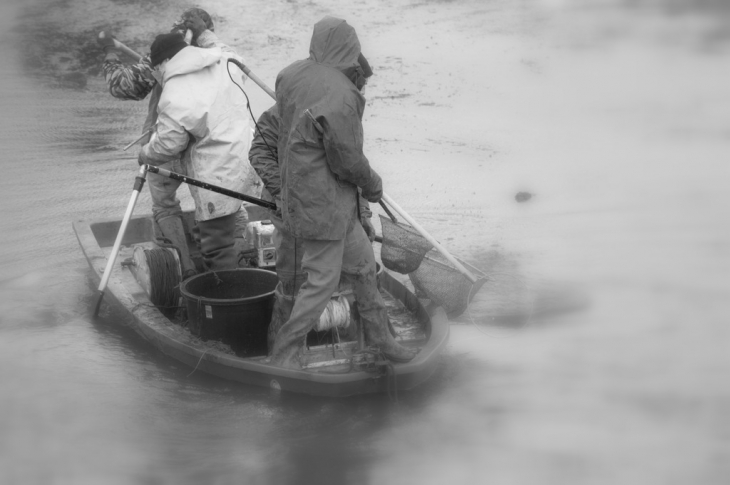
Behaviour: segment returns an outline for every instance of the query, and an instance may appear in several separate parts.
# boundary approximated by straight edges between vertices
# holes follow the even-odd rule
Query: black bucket
[[[197,275],[181,283],[180,288],[181,293],[186,302],[188,317],[188,325],[192,333],[204,340],[220,340],[230,346],[239,356],[250,356],[265,355],[267,351],[267,333],[274,302],[274,291],[279,279],[275,273],[267,270],[248,268],[210,272]]]

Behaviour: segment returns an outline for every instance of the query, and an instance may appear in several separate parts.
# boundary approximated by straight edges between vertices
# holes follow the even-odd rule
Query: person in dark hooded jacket
[[[289,319],[297,292],[306,277],[301,268],[302,249],[301,240],[297,241],[284,225],[281,213],[279,209],[270,212],[269,218],[275,227],[273,238],[276,250],[276,270],[279,281],[274,293],[274,304],[268,332],[268,349],[272,350],[276,335],[283,324]],[[281,204],[281,180],[278,153],[279,123],[278,106],[274,105],[261,114],[256,124],[256,129],[249,153],[249,162],[264,183],[263,199],[276,202],[278,208]],[[361,197],[359,201],[360,213],[360,221],[370,241],[375,240],[375,230],[370,221],[372,214],[368,201]],[[365,77],[371,76],[372,72],[362,54],[358,61],[365,66]]]
[[[387,358],[399,362],[410,361],[416,353],[396,343],[388,329],[388,317],[384,302],[377,288],[376,264],[371,244],[358,218],[358,188],[365,199],[376,204],[382,196],[382,180],[371,167],[363,152],[362,118],[365,102],[360,90],[367,80],[358,59],[361,54],[360,44],[354,29],[343,20],[327,16],[315,24],[308,59],[295,62],[280,72],[276,81],[276,94],[279,118],[278,158],[280,163],[282,216],[285,228],[300,241],[303,249],[302,269],[308,275],[297,295],[290,317],[277,333],[271,355],[271,362],[286,367],[301,367],[299,356],[307,334],[315,325],[338,285],[341,274],[351,280],[360,317],[369,345],[378,347]]]

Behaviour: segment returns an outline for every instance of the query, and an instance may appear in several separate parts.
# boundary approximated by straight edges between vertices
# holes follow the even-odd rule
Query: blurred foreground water
[[[0,87],[2,159],[0,236],[0,482],[12,484],[101,483],[299,483],[722,484],[730,481],[730,351],[730,241],[729,94],[730,13],[724,2],[425,1],[291,2],[203,2],[217,22],[219,35],[242,52],[270,86],[281,67],[306,55],[311,25],[326,13],[343,16],[355,26],[377,75],[368,87],[365,125],[368,157],[384,178],[387,192],[455,253],[493,276],[452,330],[451,348],[431,382],[391,403],[385,395],[334,401],[281,394],[206,377],[167,359],[125,327],[123,315],[107,306],[98,322],[90,319],[96,291],[70,225],[75,218],[122,216],[137,166],[135,150],[120,151],[139,132],[147,104],[112,100],[97,72],[101,57],[92,36],[109,27],[140,52],[182,9],[172,2],[114,2],[110,0],[38,1],[1,4]],[[255,86],[248,87],[256,116],[272,103]],[[136,212],[146,212],[150,201],[145,192]],[[520,191],[533,194],[526,202],[514,200]]]

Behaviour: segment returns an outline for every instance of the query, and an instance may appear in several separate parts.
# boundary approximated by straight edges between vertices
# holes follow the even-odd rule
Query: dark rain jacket
[[[382,195],[382,183],[380,177],[371,167],[363,152],[363,129],[361,123],[365,102],[356,85],[362,83],[363,75],[357,60],[360,53],[360,46],[355,30],[343,20],[326,17],[315,25],[310,47],[310,59],[295,62],[280,72],[276,81],[276,93],[280,124],[278,150],[281,167],[281,191],[283,219],[288,230],[298,237],[320,240],[336,240],[345,238],[348,227],[356,216],[357,187],[361,187],[363,198],[376,203]]]
[[[248,155],[250,163],[263,182],[265,190],[271,196],[271,200],[280,197],[281,185],[280,167],[277,156],[278,150],[279,128],[278,107],[274,105],[259,116],[254,133],[254,137]],[[261,195],[266,199],[266,193]]]
[[[251,165],[263,182],[265,190],[262,194],[263,200],[271,200],[280,199],[281,187],[281,178],[278,157],[279,121],[278,106],[274,105],[261,114],[256,124],[255,134],[248,154]],[[372,214],[367,200],[360,198],[360,216],[370,218]]]

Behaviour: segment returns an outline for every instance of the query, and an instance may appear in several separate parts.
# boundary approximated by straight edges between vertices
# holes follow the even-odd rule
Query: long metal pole
[[[148,171],[157,174],[182,182],[244,201],[252,203],[271,210],[276,210],[276,204],[272,202],[267,201],[218,186],[205,182],[174,172],[151,165],[144,165]]]
[[[419,224],[385,193],[383,193],[382,199],[392,207],[397,212],[414,228],[425,238],[458,270],[473,283],[477,283],[477,278],[458,261],[434,238]]]
[[[132,215],[137,200],[146,180],[147,166],[144,165],[140,167],[139,173],[135,180],[133,191],[114,244],[106,265],[98,290],[99,294],[93,315],[95,318],[98,314],[101,303],[115,262],[127,227]]]

